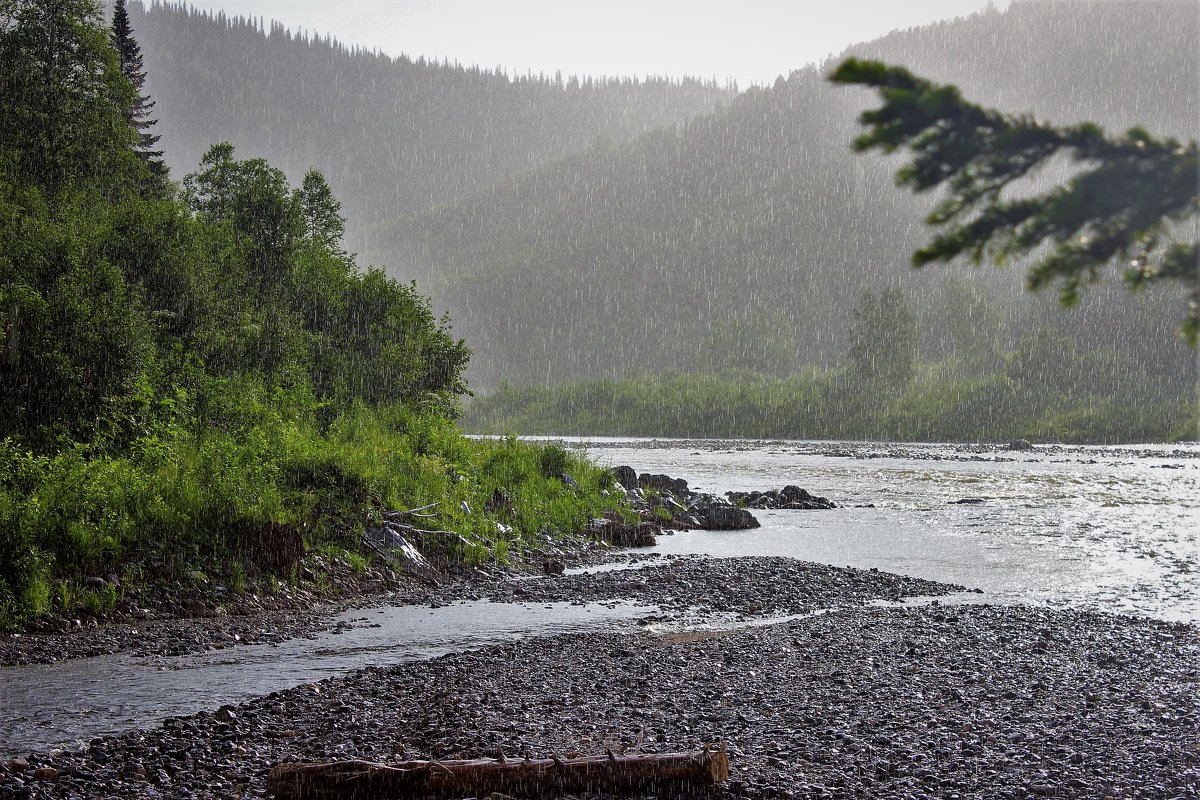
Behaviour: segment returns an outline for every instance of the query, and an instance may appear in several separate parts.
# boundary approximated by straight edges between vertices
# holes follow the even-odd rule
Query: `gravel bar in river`
[[[1093,613],[979,605],[872,608],[852,592],[858,581],[896,579],[862,571],[832,571],[848,582],[849,602],[772,603],[776,608],[823,607],[825,611],[782,622],[728,629],[631,629],[530,639],[393,667],[371,668],[133,732],[93,740],[83,752],[32,753],[25,771],[0,776],[0,797],[261,797],[269,767],[282,760],[442,758],[506,755],[540,757],[613,751],[667,752],[725,743],[734,775],[713,797],[812,797],[979,798],[1079,797],[1200,798],[1200,637],[1195,626]],[[528,582],[540,588],[567,581],[641,580],[646,586],[669,585],[692,608],[721,603],[736,611],[762,601],[737,602],[737,593],[748,586],[738,569],[787,575],[786,560],[746,560],[746,564],[688,562],[673,569],[691,577],[683,586],[654,575],[577,576]],[[817,572],[808,589],[826,585]]]

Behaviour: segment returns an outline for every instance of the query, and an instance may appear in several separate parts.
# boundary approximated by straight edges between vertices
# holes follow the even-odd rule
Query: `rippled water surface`
[[[663,538],[657,550],[666,553],[705,553],[718,556],[781,555],[839,565],[868,567],[981,588],[989,602],[1021,602],[1139,614],[1170,620],[1200,621],[1200,445],[1146,445],[1115,447],[1043,446],[1027,453],[980,446],[795,442],[739,442],[595,439],[586,444],[589,455],[604,466],[627,464],[642,472],[659,472],[687,479],[692,487],[712,492],[763,490],[794,484],[839,503],[835,511],[755,511],[764,527],[745,532],[686,532]]]

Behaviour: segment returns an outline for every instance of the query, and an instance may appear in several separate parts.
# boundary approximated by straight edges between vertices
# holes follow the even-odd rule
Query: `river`
[[[595,439],[567,439],[603,466],[630,465],[641,471],[686,478],[692,487],[711,492],[763,490],[793,484],[835,501],[841,508],[829,511],[755,511],[763,528],[740,532],[692,532],[664,538],[657,549],[666,553],[703,553],[715,556],[776,555],[845,566],[867,567],[983,589],[982,602],[1021,603],[1135,614],[1177,621],[1200,622],[1200,445],[1044,446],[1031,451],[1010,451],[992,446],[923,444]]]
[[[662,537],[654,551],[665,554],[771,555],[900,573],[982,589],[978,602],[1031,604],[1135,614],[1177,621],[1200,622],[1200,445],[1151,445],[1124,447],[1043,447],[1027,452],[957,445],[599,439],[565,439],[602,465],[630,464],[640,472],[667,473],[707,492],[778,488],[791,483],[836,501],[840,508],[826,511],[759,511],[760,529],[736,532],[690,531]],[[375,664],[401,663],[504,639],[619,623],[654,610],[625,604],[525,606],[482,602],[437,608],[382,608],[352,611],[343,616],[350,627],[273,647],[256,645],[182,658],[141,658],[119,655],[0,670],[0,754],[80,744],[92,736],[221,705]]]

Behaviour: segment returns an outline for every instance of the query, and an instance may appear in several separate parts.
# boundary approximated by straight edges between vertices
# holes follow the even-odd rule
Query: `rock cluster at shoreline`
[[[762,509],[805,510],[825,510],[837,508],[837,505],[825,497],[813,495],[804,489],[793,485],[788,485],[779,490],[744,492],[728,492],[726,496],[734,503],[747,508]]]
[[[677,530],[703,529],[708,530],[740,530],[760,527],[758,520],[748,511],[728,499],[709,493],[698,492],[690,489],[686,480],[662,474],[638,473],[630,466],[619,466],[612,469],[618,484],[625,493],[634,511],[639,513],[643,522]],[[634,545],[624,544],[625,540],[612,538],[605,527],[598,530],[602,537],[624,546],[648,546],[655,543],[643,536]],[[620,531],[620,522],[613,521],[616,526]]]
[[[0,775],[0,797],[182,798],[263,797],[268,769],[281,760],[432,758],[586,754],[620,751],[668,752],[726,743],[733,775],[713,798],[949,797],[976,798],[1083,797],[1195,798],[1200,792],[1200,760],[1195,735],[1200,726],[1200,636],[1195,627],[1095,614],[1023,608],[925,606],[916,608],[843,608],[781,624],[733,630],[572,634],[505,644],[401,666],[369,669],[194,716],[169,720],[157,729],[96,739],[82,753],[32,754],[20,774]]]

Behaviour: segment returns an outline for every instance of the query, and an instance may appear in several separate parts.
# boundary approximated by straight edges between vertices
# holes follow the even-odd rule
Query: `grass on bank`
[[[55,455],[36,455],[9,440],[0,442],[0,629],[16,627],[40,614],[69,612],[98,613],[111,609],[120,590],[111,584],[97,592],[85,587],[86,577],[116,575],[124,589],[158,581],[188,582],[198,573],[234,590],[267,589],[275,577],[257,566],[246,537],[271,522],[297,526],[310,551],[325,549],[364,569],[367,557],[359,545],[362,529],[385,511],[432,505],[433,518],[417,520],[423,528],[455,530],[469,543],[457,556],[467,563],[505,561],[531,545],[582,531],[590,518],[619,504],[607,491],[612,474],[557,446],[467,438],[450,419],[399,405],[372,407],[359,403],[323,423],[321,406],[307,392],[267,388],[261,381],[245,378],[217,381],[208,393],[207,423],[166,427],[138,439],[120,456],[77,445]]]

